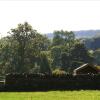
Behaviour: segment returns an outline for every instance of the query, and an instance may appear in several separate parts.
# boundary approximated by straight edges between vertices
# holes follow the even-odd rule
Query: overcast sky
[[[47,0],[41,1],[33,1],[29,0],[31,1],[0,1],[0,33],[2,33],[2,35],[6,35],[6,34],[11,28],[15,28],[16,27],[18,23],[22,23],[26,21],[30,23],[33,27],[35,29],[39,31],[37,32],[45,33],[49,33],[54,31],[55,30],[60,30],[62,29],[70,31],[71,30],[81,30],[96,29],[100,29],[100,2],[98,1],[64,1],[64,0],[62,1],[58,0],[60,1],[54,0],[56,1],[45,1]]]

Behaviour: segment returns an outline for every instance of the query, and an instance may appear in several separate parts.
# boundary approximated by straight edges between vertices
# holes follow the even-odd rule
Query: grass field
[[[85,91],[81,90],[82,91],[56,91],[42,92],[1,92],[0,95],[0,100],[100,100],[100,91],[88,91],[90,90]]]

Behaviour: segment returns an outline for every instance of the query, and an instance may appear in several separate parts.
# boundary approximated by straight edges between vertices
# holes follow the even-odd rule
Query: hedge
[[[21,90],[25,91],[27,90],[31,91],[32,90],[49,90],[56,89],[54,90],[60,89],[64,90],[69,89],[100,89],[100,74],[94,75],[95,74],[87,75],[79,75],[73,76],[72,74],[68,74],[59,76],[55,75],[49,75],[45,74],[47,75],[41,74],[10,74],[6,75],[6,77],[5,86],[6,90],[19,90],[17,91]]]

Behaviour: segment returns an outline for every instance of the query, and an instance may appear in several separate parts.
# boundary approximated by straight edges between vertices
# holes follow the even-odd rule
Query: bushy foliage
[[[67,72],[63,70],[57,69],[56,69],[51,73],[55,76],[62,76],[67,75]]]

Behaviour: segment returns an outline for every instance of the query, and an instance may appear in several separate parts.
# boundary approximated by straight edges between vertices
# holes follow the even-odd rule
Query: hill
[[[73,31],[77,39],[78,38],[88,38],[99,37],[100,35],[100,30],[82,30],[78,31]],[[46,36],[51,39],[53,38],[53,33],[47,33]]]
[[[100,30],[82,30],[78,31],[73,31],[75,34],[76,38],[91,38],[95,37],[100,36]]]

